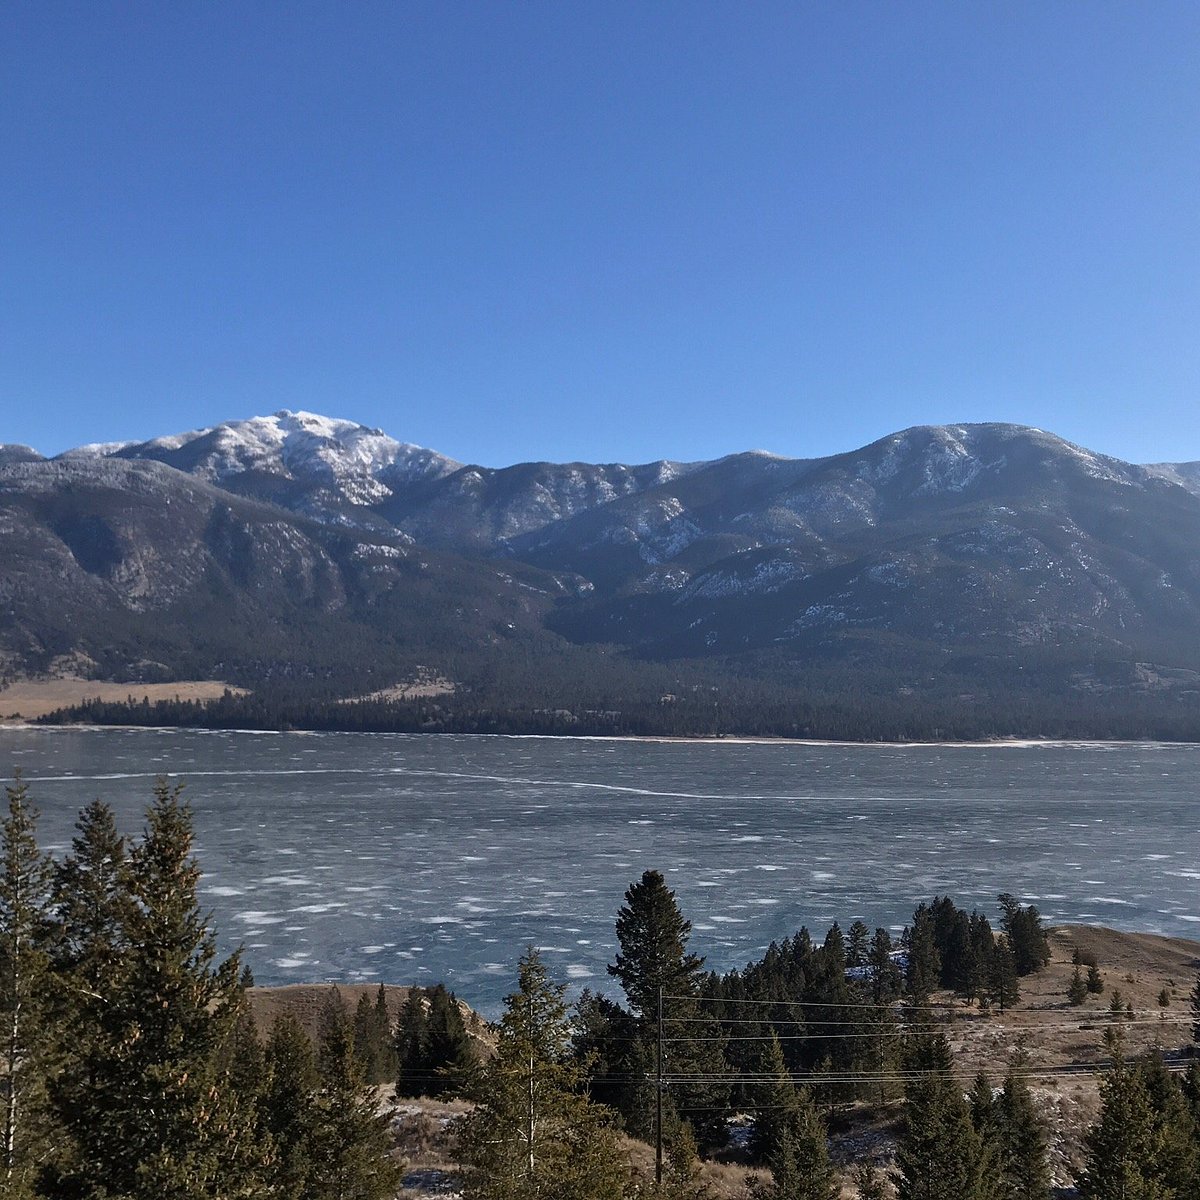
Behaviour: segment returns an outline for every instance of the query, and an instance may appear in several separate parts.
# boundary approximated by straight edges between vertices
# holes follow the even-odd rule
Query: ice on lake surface
[[[25,728],[0,728],[0,763],[22,769],[41,813],[40,840],[60,854],[69,843],[78,810],[97,796],[113,804],[124,827],[137,832],[157,774],[184,780],[195,812],[204,902],[211,908],[226,950],[241,944],[260,984],[332,979],[399,983],[445,981],[464,998],[490,1011],[513,984],[514,963],[526,944],[539,945],[558,980],[608,989],[615,915],[627,884],[649,868],[663,870],[693,925],[692,945],[716,969],[738,966],[805,924],[819,937],[834,919],[900,929],[917,901],[944,892],[993,913],[1001,889],[1034,901],[1047,918],[1200,938],[1200,843],[1195,808],[1200,745],[838,746],[791,743],[681,743],[532,738]]]

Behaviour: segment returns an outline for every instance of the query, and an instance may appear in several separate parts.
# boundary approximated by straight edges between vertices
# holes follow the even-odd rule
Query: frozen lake
[[[157,773],[183,779],[195,811],[204,894],[227,950],[241,943],[261,984],[329,979],[446,983],[489,1011],[511,986],[516,958],[527,943],[541,946],[558,979],[606,987],[615,915],[627,883],[651,867],[664,871],[694,926],[692,945],[717,969],[740,964],[806,923],[818,937],[833,919],[901,928],[916,902],[942,892],[995,914],[995,894],[1005,889],[1036,902],[1048,918],[1200,938],[1200,833],[1197,809],[1200,746],[1142,744],[919,747],[647,742],[489,737],[10,728],[0,729],[0,770],[22,768],[41,813],[41,842],[61,853],[79,809],[97,795],[112,804],[127,831],[137,831]]]

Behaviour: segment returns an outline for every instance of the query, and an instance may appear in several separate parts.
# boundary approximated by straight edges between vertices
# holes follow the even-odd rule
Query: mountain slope
[[[304,413],[281,413],[143,443],[84,447],[49,461],[25,447],[0,447],[0,646],[15,670],[41,669],[62,655],[85,656],[100,674],[171,678],[189,672],[254,684],[285,679],[343,694],[425,669],[478,683],[494,705],[519,692],[529,705],[621,704],[623,697],[726,681],[800,700],[818,679],[827,693],[1035,695],[1200,697],[1200,468],[1195,464],[1136,466],[1080,448],[1043,431],[1010,425],[917,426],[835,457],[789,460],[757,451],[694,464],[522,464],[498,470],[465,465],[361,426]]]

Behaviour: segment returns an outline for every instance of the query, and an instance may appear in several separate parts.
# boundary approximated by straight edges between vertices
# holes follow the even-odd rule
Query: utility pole
[[[658,989],[657,1008],[657,1051],[656,1094],[656,1185],[661,1187],[663,1176],[663,1123],[664,1053],[663,1004],[663,988],[661,984]]]

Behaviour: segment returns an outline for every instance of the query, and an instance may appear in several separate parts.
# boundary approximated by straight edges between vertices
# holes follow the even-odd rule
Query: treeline
[[[577,681],[572,691],[508,685],[494,689],[463,686],[453,694],[397,700],[340,698],[323,691],[265,686],[245,695],[227,692],[215,700],[148,700],[131,684],[129,698],[119,701],[89,700],[37,719],[44,724],[87,723],[120,726],[168,726],[184,728],[369,732],[689,737],[734,736],[877,742],[902,741],[962,741],[1010,738],[1200,741],[1200,707],[1133,697],[1098,699],[1079,696],[1003,696],[969,704],[938,694],[906,699],[843,679],[839,688],[809,692],[750,682],[690,685],[684,690],[647,693],[644,682],[629,690],[592,695]]]

